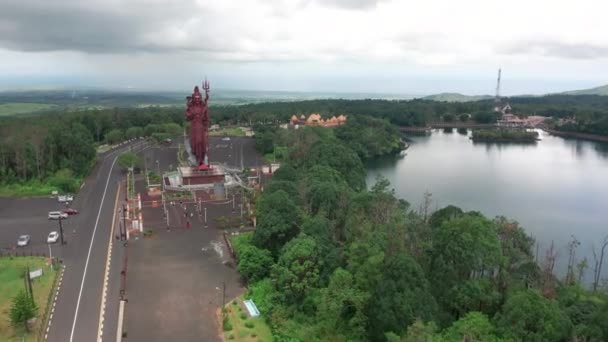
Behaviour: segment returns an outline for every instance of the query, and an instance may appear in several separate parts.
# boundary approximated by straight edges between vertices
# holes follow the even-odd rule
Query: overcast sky
[[[459,92],[469,94],[494,94],[497,68],[503,68],[502,94],[542,93],[591,87],[608,83],[608,37],[607,2],[596,0],[515,0],[505,1],[483,0],[421,0],[417,1],[363,0],[241,0],[0,0],[0,88],[80,85],[169,90],[188,90],[206,74],[214,88],[234,89],[424,94],[442,92]]]

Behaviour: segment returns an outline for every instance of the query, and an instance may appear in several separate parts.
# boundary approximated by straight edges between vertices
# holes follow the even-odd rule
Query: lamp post
[[[207,228],[208,227],[207,222],[207,209],[208,208],[204,207],[204,216],[205,228]]]
[[[59,221],[60,235],[61,245],[65,245],[64,236],[62,224],[62,220],[61,213],[59,217]]]

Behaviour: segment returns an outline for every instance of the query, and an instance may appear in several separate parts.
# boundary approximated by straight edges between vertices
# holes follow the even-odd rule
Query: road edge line
[[[102,342],[103,328],[103,323],[105,319],[105,314],[106,298],[107,288],[109,276],[109,272],[111,260],[111,251],[113,243],[114,231],[119,198],[121,189],[120,182],[118,182],[117,191],[114,208],[107,252],[106,257],[106,262],[104,274],[103,278],[102,295],[100,307],[97,340]]]

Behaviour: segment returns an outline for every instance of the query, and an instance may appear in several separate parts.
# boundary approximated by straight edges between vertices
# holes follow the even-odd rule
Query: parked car
[[[64,219],[68,218],[68,214],[67,213],[63,213],[58,211],[53,211],[48,213],[48,219]]]
[[[61,212],[68,215],[75,215],[79,213],[78,210],[72,208],[68,208],[64,210]]]
[[[31,239],[30,235],[20,235],[17,242],[17,246],[22,247],[27,246],[29,243]]]
[[[65,202],[72,202],[74,199],[73,195],[69,194],[64,194],[66,195],[62,195],[58,196],[58,202],[62,203]]]
[[[47,243],[56,243],[58,241],[59,235],[57,231],[54,231],[50,232],[47,238]]]

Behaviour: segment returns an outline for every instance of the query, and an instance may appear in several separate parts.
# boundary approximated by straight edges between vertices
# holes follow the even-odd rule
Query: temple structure
[[[331,127],[343,125],[347,121],[347,117],[344,115],[339,115],[338,117],[334,116],[327,119],[323,119],[320,114],[316,113],[312,113],[307,119],[303,114],[299,117],[293,114],[290,120],[290,124],[293,125],[319,126],[327,127]]]

